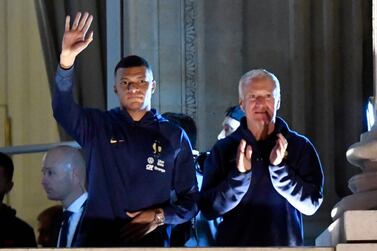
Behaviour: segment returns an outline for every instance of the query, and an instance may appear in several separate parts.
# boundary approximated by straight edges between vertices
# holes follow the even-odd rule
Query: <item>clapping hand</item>
[[[252,166],[251,162],[252,152],[252,147],[249,145],[246,146],[246,141],[243,139],[242,139],[239,145],[237,152],[237,168],[239,172],[244,173],[251,170]]]
[[[280,164],[285,156],[286,150],[288,146],[288,143],[285,137],[280,133],[276,135],[278,136],[278,138],[275,145],[270,154],[269,160],[270,158],[270,163],[275,166]]]

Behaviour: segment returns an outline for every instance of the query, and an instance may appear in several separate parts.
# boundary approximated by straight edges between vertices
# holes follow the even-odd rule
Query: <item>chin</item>
[[[130,101],[132,102],[123,103],[122,106],[128,110],[137,110],[141,109],[141,108],[143,104],[142,102],[134,101],[135,102]]]
[[[58,200],[60,199],[56,198],[56,196],[50,195],[48,194],[47,196],[49,200],[55,200],[53,201]]]

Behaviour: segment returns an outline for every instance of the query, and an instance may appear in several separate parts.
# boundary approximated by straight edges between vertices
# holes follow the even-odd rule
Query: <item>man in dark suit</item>
[[[85,161],[79,149],[68,146],[59,146],[49,150],[45,155],[43,159],[42,170],[43,175],[42,180],[42,184],[50,200],[56,200],[61,201],[63,208],[63,214],[64,214],[57,240],[56,247],[71,247],[78,246],[78,237],[82,216],[84,211],[87,198],[88,197],[85,186],[86,174],[85,165]]]
[[[5,195],[10,192],[13,186],[13,181],[12,181],[14,169],[13,162],[11,158],[7,155],[0,152],[0,248],[7,247],[35,247],[37,246],[34,233],[32,227],[27,224],[27,223],[16,217],[16,210],[7,205],[2,202]]]

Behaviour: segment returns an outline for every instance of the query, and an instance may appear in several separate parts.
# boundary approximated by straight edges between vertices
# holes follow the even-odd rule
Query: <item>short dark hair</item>
[[[0,153],[0,168],[1,166],[4,170],[5,175],[8,180],[11,181],[12,181],[13,178],[14,168],[13,162],[11,158],[7,155],[1,152]]]
[[[147,60],[139,56],[135,55],[129,55],[131,56],[124,57],[119,61],[114,70],[114,75],[115,75],[118,69],[121,68],[128,68],[132,67],[145,66],[151,73],[152,71],[152,70]]]
[[[197,129],[196,124],[193,118],[188,115],[180,113],[167,112],[162,114],[162,116],[169,120],[171,122],[181,127],[186,133],[189,138],[189,139],[193,149],[194,147],[195,149],[196,145]]]

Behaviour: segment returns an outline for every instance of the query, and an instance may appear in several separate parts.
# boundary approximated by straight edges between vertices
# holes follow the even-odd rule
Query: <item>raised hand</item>
[[[81,14],[82,13],[78,12],[75,17],[72,27],[70,27],[70,16],[67,16],[65,22],[65,31],[63,37],[62,45],[62,49],[60,57],[60,63],[61,67],[66,68],[70,68],[74,63],[76,56],[88,46],[92,42],[93,38],[93,30],[87,35],[88,30],[93,20],[93,16],[86,12],[84,14],[81,19]]]
[[[275,145],[270,154],[270,157],[269,157],[271,165],[279,165],[282,161],[285,155],[286,150],[288,145],[288,143],[284,136],[280,133],[276,135],[278,136],[278,138]]]
[[[246,141],[243,139],[242,139],[239,145],[237,152],[237,168],[239,172],[244,173],[251,170],[252,166],[251,167],[252,148],[250,145],[246,146]]]

